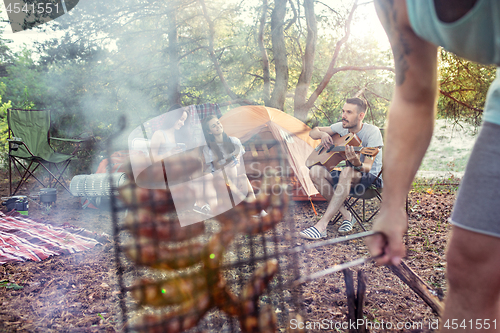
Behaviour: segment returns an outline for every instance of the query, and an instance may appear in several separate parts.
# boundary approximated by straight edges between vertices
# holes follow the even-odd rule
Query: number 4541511
[[[54,11],[55,13],[59,13],[59,4],[57,3],[54,4],[50,3],[38,3],[36,7],[35,4],[24,4],[22,7],[20,3],[9,3],[6,8],[7,13],[18,13],[23,12],[27,14],[33,13],[44,14],[50,14]]]
[[[464,320],[460,321],[457,319],[449,319],[444,323],[443,327],[454,330],[458,329],[473,330],[483,330],[481,329],[487,330],[491,329],[496,330],[497,326],[497,320],[484,319],[468,320]]]

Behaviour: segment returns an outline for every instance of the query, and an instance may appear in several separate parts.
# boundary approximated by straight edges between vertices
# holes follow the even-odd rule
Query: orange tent
[[[275,167],[270,160],[266,162],[262,145],[258,143],[264,141],[270,143],[266,147],[276,155],[277,151],[274,147],[277,143],[286,154],[290,170],[282,170],[291,176],[293,187],[292,194],[293,200],[306,200],[310,197],[314,199],[323,199],[314,186],[309,176],[309,170],[305,165],[306,159],[320,142],[309,137],[310,128],[298,119],[277,109],[261,106],[241,106],[226,113],[220,119],[225,131],[228,135],[239,138],[245,146],[246,152],[244,157],[247,174],[250,180],[258,173],[262,173],[267,166],[271,165]],[[253,141],[256,145],[250,146]]]

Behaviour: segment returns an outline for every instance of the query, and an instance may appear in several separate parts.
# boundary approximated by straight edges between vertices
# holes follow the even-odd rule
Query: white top
[[[203,150],[204,157],[207,168],[210,167],[213,173],[215,170],[213,164],[214,161],[217,160],[217,157],[208,146],[205,146]],[[237,156],[236,156],[238,160],[246,152],[241,142],[238,138],[229,136],[229,138],[235,146],[235,150],[237,151],[239,146],[239,152]],[[226,159],[230,157],[233,152],[227,152],[224,147],[222,142],[217,144],[223,155],[223,159],[217,162],[220,164],[226,163]]]
[[[176,148],[176,143],[171,141],[167,136],[166,132],[164,130],[160,130],[164,137],[165,142],[161,144],[158,150],[158,155],[162,155],[170,151],[175,148]]]

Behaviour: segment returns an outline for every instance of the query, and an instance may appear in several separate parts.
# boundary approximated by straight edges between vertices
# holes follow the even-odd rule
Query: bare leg
[[[246,198],[251,200],[252,201],[256,199],[255,194],[252,186],[246,175],[243,174],[238,176],[238,189],[242,192],[247,192],[247,196]]]
[[[197,206],[202,207],[206,202],[213,209],[217,204],[217,194],[215,190],[214,183],[214,179],[213,174],[209,173],[197,179]]]
[[[213,214],[217,215],[230,209],[233,207],[232,203],[229,196],[226,180],[222,172],[217,172],[212,174],[213,176],[213,187],[215,191],[216,202],[216,206],[213,207],[211,206]]]
[[[319,232],[323,232],[326,228],[331,219],[332,219],[339,210],[345,219],[350,218],[350,215],[343,205],[344,201],[348,196],[352,185],[357,184],[360,180],[361,174],[351,168],[344,168],[340,174],[339,181],[336,190],[333,192],[332,186],[333,182],[331,176],[324,167],[315,166],[310,170],[311,178],[318,190],[329,202],[329,204],[323,216],[315,226]]]
[[[499,263],[500,243],[500,238],[477,233],[454,226],[452,235],[447,254],[447,274],[449,290],[446,300],[444,313],[441,324],[448,322],[449,328],[442,327],[442,331],[469,332],[484,331],[486,327],[485,323],[487,318],[490,325],[490,331],[498,331],[500,327],[500,267]],[[452,329],[453,318],[458,324],[458,329]],[[465,320],[466,330],[459,325]],[[496,329],[495,325],[494,320],[496,320]]]
[[[194,179],[192,184],[195,192],[196,201],[195,203],[198,207],[202,207],[205,203],[205,182],[203,178],[199,177]]]
[[[349,222],[352,218],[352,216],[351,214],[345,206],[346,205],[341,205],[340,209],[339,207],[339,212],[342,214],[343,220],[349,220]]]
[[[318,166],[314,166],[311,170],[310,175],[314,185],[325,199],[329,202],[332,200],[334,191],[333,190],[333,183],[332,178],[329,172],[323,167]],[[342,215],[344,220],[351,220],[351,214],[344,205],[340,206],[339,211]]]
[[[310,177],[314,184],[316,188],[325,199],[330,202],[333,196],[334,191],[333,190],[333,181],[331,176],[329,172],[324,167],[315,165],[311,168],[309,173]]]

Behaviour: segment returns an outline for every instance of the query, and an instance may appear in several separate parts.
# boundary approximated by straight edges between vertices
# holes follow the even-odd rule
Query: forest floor
[[[57,203],[49,209],[39,205],[36,201],[30,201],[29,218],[54,225],[70,224],[90,231],[109,235],[109,241],[86,252],[52,257],[40,262],[11,263],[0,266],[0,280],[16,284],[23,288],[17,290],[0,286],[0,332],[113,332],[122,330],[121,311],[119,304],[120,289],[118,285],[112,234],[113,230],[110,213],[106,210],[82,209],[78,199],[59,189]],[[448,221],[454,199],[454,191],[425,189],[412,192],[409,197],[410,219],[405,262],[440,294],[446,294],[445,267],[445,249],[450,228]],[[372,324],[372,332],[395,331],[410,332],[432,332],[438,318],[424,302],[386,267],[378,267],[370,263],[353,270],[363,269],[367,277],[367,289],[363,315],[366,321]],[[333,326],[347,321],[347,310],[344,278],[340,272],[305,283],[301,289],[300,299],[303,316],[311,323],[328,323],[328,327],[311,327],[311,331],[347,331]],[[308,255],[308,267],[330,267],[340,262],[369,255],[362,239],[345,245],[313,249]],[[289,217],[293,217],[293,230],[298,231],[312,225],[316,217],[309,202],[298,202],[290,207]],[[8,196],[8,183],[6,174],[0,174],[1,197]],[[328,227],[329,238],[336,237],[338,224]],[[300,245],[313,244],[295,236],[291,242]],[[323,202],[315,204],[317,212],[321,215],[327,205]],[[227,325],[223,325],[224,329],[214,328],[207,331],[227,331]],[[287,323],[280,323],[280,330],[285,331]],[[358,227],[352,232],[361,232]]]

